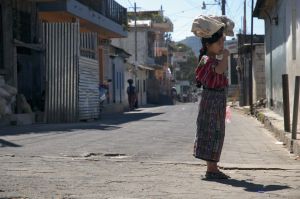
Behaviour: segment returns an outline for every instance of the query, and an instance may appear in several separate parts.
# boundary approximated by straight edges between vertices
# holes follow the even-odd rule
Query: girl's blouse
[[[224,88],[228,86],[228,80],[224,73],[223,74],[219,74],[215,72],[215,68],[218,64],[219,62],[218,60],[205,55],[203,55],[196,69],[196,81],[202,85],[206,88],[216,89],[220,89]]]

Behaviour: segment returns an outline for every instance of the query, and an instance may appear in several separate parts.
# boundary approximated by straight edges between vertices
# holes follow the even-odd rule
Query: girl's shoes
[[[231,177],[227,175],[220,171],[216,172],[209,172],[207,171],[205,175],[205,179],[209,180],[216,179],[228,179]]]

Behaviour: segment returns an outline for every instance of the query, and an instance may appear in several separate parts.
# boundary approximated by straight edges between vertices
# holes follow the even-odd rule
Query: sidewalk
[[[291,137],[291,133],[289,132],[285,132],[284,129],[284,117],[267,108],[260,108],[255,110],[254,109],[255,118],[256,116],[257,120],[264,124],[264,125],[267,129],[271,131],[278,141],[283,142],[283,143],[289,151],[299,157],[300,155],[300,136],[299,125],[298,123],[297,139],[292,141]],[[239,110],[245,113],[245,114],[249,114],[249,106],[241,107],[237,106],[233,106],[234,109]]]

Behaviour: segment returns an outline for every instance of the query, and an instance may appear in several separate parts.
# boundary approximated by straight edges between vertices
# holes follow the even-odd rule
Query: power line
[[[184,1],[192,7],[194,7],[194,3],[192,3],[188,0],[186,1]]]
[[[252,4],[251,0],[248,0],[247,4],[248,8],[252,9],[251,8]]]
[[[239,7],[235,10],[239,11],[240,11],[240,10],[243,5],[243,1],[241,1]],[[234,18],[239,14],[241,14],[241,12],[236,12],[234,16],[232,16],[232,19],[236,19]],[[228,6],[228,4],[229,3],[226,3],[228,7],[228,11],[229,9],[232,14],[229,4]]]
[[[189,25],[191,22],[190,21],[186,23],[178,28],[179,29],[181,29]],[[171,35],[175,35],[180,34],[186,31],[186,29],[184,29],[182,30],[177,32]]]
[[[184,18],[193,19],[195,18],[195,16],[191,17],[190,16],[176,15],[176,17]]]
[[[240,27],[242,24],[240,20],[240,19],[243,15],[244,14],[240,12],[243,10],[240,10],[243,5],[244,5],[244,1],[240,1],[240,3],[237,9],[235,9],[236,11],[234,15],[233,14],[232,10],[231,9],[231,5],[230,5],[227,3],[226,3],[229,14],[231,18],[231,19],[235,21],[235,31],[233,32],[238,33],[239,33]],[[239,16],[238,19],[238,21],[236,17]]]
[[[187,12],[187,11],[191,11],[196,9],[203,6],[201,5],[203,4],[196,6],[193,8],[185,10],[179,11],[179,12],[167,14],[169,15],[173,15]]]
[[[186,26],[191,25],[192,25],[192,21],[187,21],[186,23],[179,27],[176,27],[176,29],[183,29],[172,34],[173,35],[177,35],[182,33],[188,30],[185,29]],[[210,13],[211,15],[213,10],[215,13],[216,9],[215,6],[209,6],[209,9],[205,10],[205,13]],[[193,19],[196,17],[192,17],[189,19]],[[219,9],[218,10],[219,12]]]
[[[129,4],[129,7],[134,7],[130,0],[127,0]]]

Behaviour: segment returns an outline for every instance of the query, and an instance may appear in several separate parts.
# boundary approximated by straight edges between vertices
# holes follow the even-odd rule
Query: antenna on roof
[[[163,16],[163,6],[161,4],[160,14]]]

